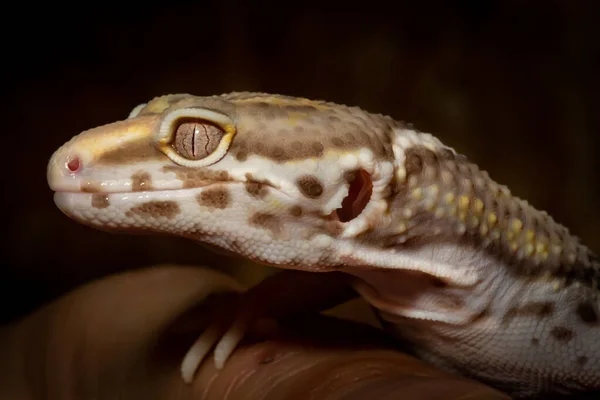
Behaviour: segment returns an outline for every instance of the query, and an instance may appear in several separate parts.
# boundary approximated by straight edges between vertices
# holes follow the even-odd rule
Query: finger
[[[167,329],[178,316],[192,309],[204,300],[208,293],[240,291],[241,287],[224,275],[196,267],[161,266],[114,275],[80,287],[4,329],[2,339],[3,358],[1,372],[8,371],[2,376],[1,386],[6,389],[25,375],[28,381],[23,384],[46,398],[70,398],[74,389],[85,390],[83,397],[92,397],[108,389],[118,391],[131,383],[148,381],[147,387],[172,387],[170,380],[159,379],[165,376],[163,366],[148,359]],[[176,375],[172,378],[182,385],[181,377]],[[183,357],[183,353],[178,353],[178,363]]]

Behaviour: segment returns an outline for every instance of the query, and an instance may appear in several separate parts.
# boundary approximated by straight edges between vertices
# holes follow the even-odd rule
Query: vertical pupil
[[[197,155],[196,142],[196,136],[198,133],[199,129],[197,124],[194,124],[193,127],[191,138],[191,143],[192,155],[195,157]]]

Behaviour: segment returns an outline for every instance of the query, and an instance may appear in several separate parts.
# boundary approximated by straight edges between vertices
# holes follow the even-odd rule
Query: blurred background
[[[200,264],[217,267],[246,283],[256,282],[270,271],[212,253],[183,238],[113,235],[82,226],[63,216],[54,205],[44,172],[51,152],[80,131],[125,118],[133,107],[158,95],[183,92],[206,96],[231,91],[263,91],[325,100],[357,106],[413,123],[418,130],[431,132],[487,170],[493,178],[567,226],[596,252],[600,251],[599,213],[600,188],[598,95],[600,91],[600,3],[593,1],[512,1],[396,2],[393,6],[375,2],[290,3],[230,1],[144,4],[138,7],[106,9],[85,2],[63,8],[22,4],[2,13],[2,135],[4,142],[2,156],[3,262],[0,286],[2,321],[14,319],[81,283],[116,272],[160,263]]]

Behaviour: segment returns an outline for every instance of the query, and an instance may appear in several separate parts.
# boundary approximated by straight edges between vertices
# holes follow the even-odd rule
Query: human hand
[[[18,321],[0,330],[0,398],[15,399],[224,399],[339,399],[387,398],[422,399],[509,399],[503,395],[483,385],[437,370],[386,345],[386,339],[376,329],[352,322],[317,315],[295,320],[281,326],[277,338],[265,341],[251,342],[238,347],[221,371],[211,362],[203,363],[191,384],[183,383],[179,368],[183,356],[200,331],[219,309],[219,297],[198,306],[207,291],[207,270],[195,267],[163,266],[123,273],[82,286]]]

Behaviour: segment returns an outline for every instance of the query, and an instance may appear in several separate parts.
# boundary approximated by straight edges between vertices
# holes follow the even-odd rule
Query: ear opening
[[[342,222],[348,222],[356,218],[364,209],[370,200],[372,194],[373,184],[369,173],[362,169],[360,169],[348,175],[348,180],[350,184],[348,194],[343,200],[340,208],[336,210],[337,218]]]

